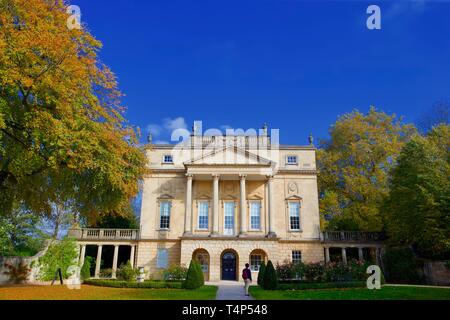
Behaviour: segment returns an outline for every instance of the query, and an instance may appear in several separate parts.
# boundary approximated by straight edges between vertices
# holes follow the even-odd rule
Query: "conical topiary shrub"
[[[184,280],[182,284],[182,288],[187,289],[195,289],[201,287],[203,283],[203,274],[200,276],[202,276],[202,280],[200,280],[199,273],[199,269],[201,273],[201,269],[199,265],[195,260],[191,260],[187,274],[186,279]]]
[[[259,269],[257,280],[257,284],[262,287],[263,287],[264,280],[264,276],[266,268],[265,262],[263,261],[260,266]]]
[[[277,289],[278,285],[278,281],[276,272],[271,260],[269,260],[266,268],[264,274],[264,279],[263,288],[266,290],[273,290]]]
[[[204,279],[203,270],[202,272],[201,266],[199,262],[195,261],[196,268],[197,272],[197,281],[200,287],[204,285]]]

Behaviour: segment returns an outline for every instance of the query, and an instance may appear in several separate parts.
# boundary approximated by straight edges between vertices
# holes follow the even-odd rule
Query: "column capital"
[[[275,175],[266,175],[267,180],[269,181],[273,180],[274,176]]]
[[[213,173],[215,174],[212,174],[213,179],[215,180],[219,180],[220,176],[220,174],[219,174]]]
[[[241,180],[245,180],[247,176],[247,174],[239,174],[240,181]]]
[[[193,176],[195,176],[191,173],[186,173],[186,177],[189,179],[193,179]]]

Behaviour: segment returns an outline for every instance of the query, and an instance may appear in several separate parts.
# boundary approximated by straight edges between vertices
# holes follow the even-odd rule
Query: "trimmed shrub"
[[[386,250],[383,259],[385,265],[386,271],[386,277],[389,282],[398,283],[406,283],[417,284],[422,282],[422,279],[418,272],[420,265],[418,261],[410,248],[391,248]]]
[[[82,280],[86,280],[90,278],[91,274],[90,272],[93,259],[91,256],[86,256],[83,264],[80,271],[80,276]]]
[[[182,282],[176,282],[172,281],[168,282],[164,281],[149,281],[147,280],[141,283],[137,282],[133,282],[118,280],[96,279],[90,279],[85,281],[84,280],[84,284],[96,286],[108,287],[123,288],[139,288],[162,289],[167,289],[165,288],[174,289],[182,289]]]
[[[188,269],[185,266],[177,265],[178,264],[170,266],[167,270],[164,271],[163,276],[164,280],[176,281],[180,281],[185,279],[187,274]]]
[[[183,281],[182,286],[185,289],[195,289],[200,287],[204,284],[203,273],[201,272],[201,268],[197,261],[193,260],[191,260],[187,274],[186,279]]]
[[[303,282],[291,283],[279,283],[277,290],[301,290],[318,289],[322,289],[345,288],[359,288],[366,287],[366,281],[352,281],[350,282],[335,282],[313,283],[307,283]]]
[[[278,280],[276,272],[271,260],[269,260],[265,271],[264,278],[263,288],[266,290],[273,290],[277,289],[278,284]]]
[[[130,261],[126,261],[128,262],[125,264],[121,264],[116,273],[117,279],[118,279],[126,281],[136,281],[136,279],[139,274],[139,270],[132,267]]]
[[[262,287],[264,282],[264,276],[266,268],[265,262],[263,260],[260,266],[257,279],[257,284]]]

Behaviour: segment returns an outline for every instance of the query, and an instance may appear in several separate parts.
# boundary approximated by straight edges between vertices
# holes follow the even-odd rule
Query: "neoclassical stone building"
[[[246,263],[250,263],[252,270],[256,273],[261,262],[269,260],[276,262],[290,261],[317,262],[331,259],[329,247],[338,248],[343,260],[347,261],[346,248],[355,247],[360,260],[369,255],[367,247],[376,248],[380,246],[371,235],[344,233],[322,233],[320,227],[315,148],[312,144],[304,146],[290,145],[280,145],[271,139],[265,126],[258,136],[203,136],[194,131],[186,142],[177,145],[167,144],[153,144],[147,152],[149,173],[144,179],[140,225],[140,230],[112,230],[86,229],[80,230],[78,236],[80,245],[81,259],[84,259],[86,245],[97,245],[97,266],[95,275],[99,277],[102,246],[111,245],[115,248],[112,266],[114,278],[120,246],[130,246],[129,256],[134,266],[143,268],[153,277],[174,263],[188,265],[191,259],[200,261],[206,281],[240,280],[241,271]]]

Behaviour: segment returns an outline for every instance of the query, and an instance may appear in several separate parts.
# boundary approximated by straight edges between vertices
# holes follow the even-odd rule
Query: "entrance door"
[[[226,252],[222,257],[222,280],[236,280],[236,257],[234,253],[232,252]]]

